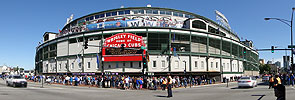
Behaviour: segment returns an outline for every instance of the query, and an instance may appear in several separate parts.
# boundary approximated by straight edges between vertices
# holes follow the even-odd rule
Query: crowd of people
[[[278,74],[274,76],[272,75],[270,75],[269,80],[269,88],[274,87],[276,79],[277,79],[278,76],[279,79],[279,83],[276,84],[289,85],[290,85],[294,86],[295,80],[295,78],[293,74]]]
[[[276,97],[277,97],[277,100],[285,100],[286,98],[286,92],[285,85],[290,85],[294,86],[294,84],[295,78],[293,74],[275,74],[277,75],[272,76],[274,75],[270,75],[269,80],[269,89],[272,88],[274,88],[274,92]]]
[[[137,89],[139,90],[144,88],[145,89],[155,90],[160,89],[165,90],[167,87],[167,80],[168,82],[167,76],[158,76],[160,77],[152,76],[144,76],[146,77],[138,76],[118,75],[108,75],[104,76],[100,75],[92,76],[76,76],[58,75],[42,76],[36,75],[38,76],[26,76],[27,79],[36,82],[41,82],[44,78],[44,82],[48,84],[59,84],[77,86],[95,86],[101,88],[108,88],[129,89]],[[209,78],[205,75],[203,76],[188,77],[182,76],[175,76],[171,77],[172,86],[173,88],[184,87],[199,85],[204,84],[202,85],[209,84],[215,84],[216,80],[213,76],[213,78]]]

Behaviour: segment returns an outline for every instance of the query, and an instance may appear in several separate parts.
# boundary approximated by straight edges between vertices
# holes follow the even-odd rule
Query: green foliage
[[[262,65],[263,64],[259,65],[259,73],[262,74],[268,74],[272,72],[270,72],[271,70],[270,65],[266,64]]]

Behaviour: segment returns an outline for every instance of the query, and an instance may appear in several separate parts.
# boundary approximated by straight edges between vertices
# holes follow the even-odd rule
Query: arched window
[[[206,30],[206,24],[203,22],[199,20],[196,20],[192,22],[192,27],[195,28],[202,29]]]

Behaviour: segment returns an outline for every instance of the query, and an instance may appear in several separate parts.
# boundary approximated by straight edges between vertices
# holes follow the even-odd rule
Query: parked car
[[[19,86],[23,87],[27,87],[27,82],[24,77],[23,77],[19,75],[12,75],[8,76],[8,78],[6,80],[6,82],[7,86],[11,86],[15,87]]]
[[[255,77],[241,77],[238,81],[238,86],[239,88],[244,87],[252,87],[252,88],[257,86],[257,81]]]

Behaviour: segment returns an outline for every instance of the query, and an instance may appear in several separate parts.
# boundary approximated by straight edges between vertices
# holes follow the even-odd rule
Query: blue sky
[[[227,18],[232,29],[237,32],[239,37],[253,41],[256,48],[262,49],[263,48],[269,48],[273,45],[282,48],[286,48],[290,43],[290,27],[278,21],[274,20],[267,21],[263,20],[266,17],[275,17],[290,20],[291,16],[291,8],[295,6],[295,0],[88,0],[84,1],[80,0],[3,0],[0,4],[1,22],[0,27],[0,65],[18,66],[23,67],[26,69],[33,69],[34,65],[35,49],[39,41],[41,41],[43,33],[48,31],[53,32],[58,32],[58,29],[61,29],[65,23],[67,18],[72,14],[74,14],[74,19],[93,13],[105,10],[118,8],[122,5],[126,7],[144,7],[148,4],[150,4],[154,7],[172,8],[191,12],[206,17],[215,21],[215,15],[214,10],[217,10],[223,13]],[[285,55],[285,51],[275,51],[275,53],[271,53],[270,51],[259,52],[261,58],[268,60],[281,60],[283,55]]]

